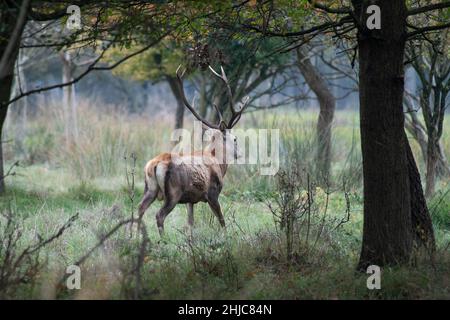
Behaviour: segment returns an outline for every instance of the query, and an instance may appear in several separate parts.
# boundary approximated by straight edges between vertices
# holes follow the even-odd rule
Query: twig
[[[14,168],[19,166],[19,161],[17,161],[13,163],[5,174],[1,177],[0,178],[0,182],[4,180],[6,177],[11,176],[15,176],[16,174],[16,172],[12,172],[12,171]]]

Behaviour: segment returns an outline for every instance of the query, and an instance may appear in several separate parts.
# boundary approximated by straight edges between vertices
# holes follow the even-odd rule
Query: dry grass
[[[328,200],[325,190],[315,188],[315,202],[322,210],[326,202],[328,222],[340,222],[348,211],[346,195],[342,192],[342,179],[347,179],[346,192],[351,204],[349,221],[336,229],[328,228],[314,247],[304,248],[311,258],[298,257],[295,263],[286,263],[286,242],[282,239],[272,215],[265,203],[277,191],[276,178],[259,176],[257,166],[230,167],[221,199],[229,234],[223,234],[209,209],[202,204],[196,206],[195,241],[191,242],[185,231],[186,221],[185,209],[179,205],[166,221],[168,238],[161,243],[153,217],[160,204],[154,204],[145,216],[151,245],[145,254],[142,275],[143,287],[139,295],[143,298],[252,298],[443,298],[450,298],[448,245],[450,241],[448,210],[450,200],[442,186],[443,201],[433,200],[439,252],[435,269],[426,260],[411,268],[385,269],[381,293],[369,292],[365,286],[366,275],[355,274],[354,269],[360,249],[362,222],[361,172],[357,113],[341,111],[336,114],[333,141],[333,191]],[[24,220],[24,242],[31,241],[38,234],[44,237],[50,234],[73,214],[79,212],[80,218],[64,236],[46,249],[42,256],[49,260],[39,274],[34,286],[26,284],[8,298],[127,298],[133,290],[133,285],[126,276],[138,252],[139,236],[130,239],[128,230],[121,230],[97,250],[82,266],[83,274],[82,291],[70,292],[59,286],[57,280],[66,266],[74,262],[97,243],[98,239],[122,219],[128,218],[132,207],[126,182],[126,162],[123,157],[132,153],[137,155],[136,192],[138,202],[143,190],[142,169],[146,161],[160,152],[170,150],[169,138],[173,124],[171,115],[154,114],[130,115],[112,106],[95,106],[84,102],[79,105],[78,114],[79,135],[75,143],[68,143],[65,136],[64,117],[56,104],[43,108],[29,121],[23,150],[19,152],[14,143],[7,144],[6,153],[8,161],[21,159],[23,167],[17,168],[17,175],[7,179],[8,194],[0,200],[0,211],[9,208]],[[308,171],[314,166],[314,134],[317,112],[282,110],[267,115],[257,113],[245,116],[239,127],[280,128],[282,143],[281,158],[299,164]],[[7,139],[15,139],[14,126],[6,128]],[[312,228],[323,225],[320,214],[311,224]],[[443,141],[447,149],[447,131]],[[191,124],[191,118],[186,118],[186,125]],[[285,169],[289,162],[281,161]]]

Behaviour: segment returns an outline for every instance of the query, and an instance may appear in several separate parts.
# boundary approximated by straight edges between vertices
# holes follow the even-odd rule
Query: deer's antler
[[[223,120],[223,116],[218,106],[214,104],[214,108],[218,114],[219,119],[219,123],[217,124],[212,123],[205,119],[200,116],[189,102],[185,96],[184,92],[184,88],[182,79],[186,70],[180,73],[181,65],[177,68],[176,73],[180,88],[182,100],[185,105],[197,119],[210,128],[217,129],[222,131],[226,129],[231,129],[239,120],[243,112],[247,106],[250,99],[247,95],[244,99],[239,110],[235,109],[234,101],[232,91],[223,67],[221,67],[221,74],[217,73],[210,65],[209,68],[213,74],[217,77],[225,84],[228,97],[231,114],[231,118],[228,123],[228,124]]]
[[[230,129],[238,122],[243,112],[248,104],[249,98],[248,96],[244,98],[244,102],[243,100],[240,110],[236,110],[234,103],[234,100],[231,88],[229,84],[229,82],[225,72],[222,66],[220,67],[221,69],[221,74],[220,74],[214,70],[210,65],[209,68],[213,74],[221,80],[225,85],[227,90],[226,91],[228,96],[229,104],[232,116],[230,120],[227,125],[227,128]]]
[[[214,124],[203,118],[197,113],[194,107],[190,104],[185,95],[184,91],[184,87],[182,79],[186,70],[180,73],[181,65],[177,68],[176,73],[177,78],[180,88],[181,95],[183,102],[185,105],[195,117],[205,125],[211,128],[221,130],[221,125],[220,121],[218,125]]]

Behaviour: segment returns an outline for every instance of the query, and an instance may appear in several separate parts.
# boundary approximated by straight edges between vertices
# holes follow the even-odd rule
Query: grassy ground
[[[166,220],[167,237],[160,242],[154,216],[160,205],[155,202],[144,217],[150,242],[143,259],[141,287],[137,297],[156,299],[310,299],[450,298],[450,255],[448,249],[450,238],[450,202],[445,181],[440,181],[438,194],[430,202],[438,243],[438,250],[434,263],[425,255],[419,253],[411,267],[382,269],[382,290],[368,290],[366,286],[367,275],[355,272],[361,241],[362,215],[361,173],[357,113],[338,112],[334,129],[333,162],[333,184],[326,189],[313,185],[314,203],[310,225],[305,224],[306,215],[295,220],[293,253],[288,259],[286,235],[276,222],[268,204],[274,205],[279,186],[275,177],[261,177],[256,166],[230,168],[220,200],[228,228],[225,234],[206,205],[198,204],[195,208],[196,224],[192,240],[186,227],[187,216],[184,206],[178,205]],[[56,113],[30,121],[26,139],[20,149],[11,145],[7,151],[9,162],[21,157],[22,165],[15,170],[17,174],[7,179],[7,194],[0,198],[1,212],[11,212],[20,223],[22,234],[19,247],[52,234],[74,214],[79,212],[79,218],[63,235],[42,250],[39,258],[44,264],[36,276],[8,293],[5,298],[127,298],[133,296],[135,281],[129,274],[139,250],[140,238],[136,229],[122,228],[101,246],[82,264],[82,290],[68,290],[58,282],[66,267],[76,261],[95,245],[116,223],[135,214],[143,189],[142,168],[146,160],[168,147],[170,119],[156,121],[143,117],[132,117],[119,113],[107,115],[85,108],[80,119],[80,136],[76,145],[66,145],[63,140],[63,128]],[[300,113],[291,111],[266,117],[255,114],[247,117],[241,127],[281,128],[282,157],[300,165],[314,177],[314,125],[316,113],[307,111]],[[133,165],[123,157],[135,152],[137,159],[134,190],[127,183],[125,178]],[[282,169],[288,169],[289,163],[283,160]],[[14,130],[10,127],[7,132],[14,139]],[[421,168],[420,156],[416,153]]]

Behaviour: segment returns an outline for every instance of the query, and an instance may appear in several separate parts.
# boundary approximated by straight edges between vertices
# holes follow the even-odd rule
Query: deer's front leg
[[[192,203],[187,203],[186,206],[187,206],[188,218],[188,225],[191,230],[192,230],[194,223],[194,214],[193,210],[194,204]]]
[[[225,228],[226,227],[225,224],[224,218],[222,213],[220,204],[218,200],[218,199],[213,198],[213,199],[208,200],[208,203],[213,212],[216,216],[218,219],[221,226]]]
[[[187,222],[188,220],[189,237],[189,241],[192,241],[193,237],[193,232],[194,218],[194,214],[193,210],[194,204],[192,203],[187,203],[186,206],[187,206],[188,218]]]

